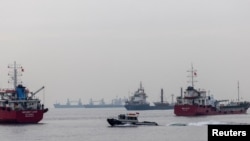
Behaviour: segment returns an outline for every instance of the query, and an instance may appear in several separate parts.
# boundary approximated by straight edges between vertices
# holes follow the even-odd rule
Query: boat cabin
[[[138,117],[139,113],[130,113],[126,114],[122,114],[118,115],[118,119],[121,121],[124,121],[129,122],[127,121],[132,122],[138,122]]]

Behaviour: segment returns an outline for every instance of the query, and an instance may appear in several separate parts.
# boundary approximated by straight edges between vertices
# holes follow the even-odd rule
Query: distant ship
[[[123,108],[124,106],[124,101],[126,101],[121,99],[121,98],[116,98],[115,100],[114,98],[110,104],[106,104],[104,101],[104,99],[102,99],[99,101],[93,101],[91,98],[89,104],[82,104],[81,99],[80,99],[77,101],[70,101],[68,98],[66,104],[55,103],[54,106],[56,108]],[[95,102],[100,102],[97,104],[95,104]]]
[[[177,101],[174,107],[174,114],[177,116],[191,116],[212,115],[216,115],[237,114],[246,114],[247,111],[250,105],[250,102],[245,101],[241,101],[240,102],[239,97],[237,101],[221,100],[214,99],[213,95],[207,94],[205,90],[201,90],[197,89],[194,88],[194,82],[193,80],[196,75],[196,71],[194,70],[192,65],[191,70],[191,75],[192,81],[191,79],[192,85],[188,86],[184,93],[184,96],[182,93],[182,88],[181,91],[181,96],[177,96]],[[238,85],[238,90],[239,88],[239,83]]]
[[[169,103],[170,102],[164,101],[163,100],[163,89],[161,89],[161,101],[157,102],[154,102],[154,105],[150,105],[150,103],[146,101],[147,96],[145,92],[144,93],[144,88],[142,87],[142,83],[140,83],[140,88],[136,91],[135,91],[134,95],[130,97],[130,99],[125,102],[125,108],[128,110],[164,110],[173,109],[174,107],[174,105]]]
[[[66,104],[55,103],[54,106],[56,108],[84,108],[84,106],[81,101],[81,99],[80,99],[77,101],[70,101],[68,98]]]
[[[99,101],[93,101],[91,98],[89,104],[85,104],[84,107],[87,108],[123,108],[124,106],[124,101],[126,101],[120,98],[115,98],[117,99],[113,99],[111,103],[108,104],[104,102],[104,99],[102,99]],[[95,102],[100,102],[97,104],[95,104]]]

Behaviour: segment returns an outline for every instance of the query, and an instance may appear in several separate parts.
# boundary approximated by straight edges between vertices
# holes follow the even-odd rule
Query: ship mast
[[[238,103],[239,101],[239,80],[238,82]]]
[[[174,94],[171,94],[172,100],[171,104],[173,105],[174,103]]]
[[[194,82],[198,82],[196,81],[194,81],[194,77],[196,77],[197,73],[196,75],[196,70],[193,69],[193,65],[191,63],[191,70],[188,70],[188,72],[192,73],[190,74],[192,75],[187,77],[191,77],[191,86],[194,87]],[[189,80],[188,82],[190,82]]]
[[[10,81],[13,81],[13,84],[15,90],[18,84],[18,80],[17,77],[22,75],[20,74],[21,73],[17,70],[20,69],[23,71],[23,68],[19,65],[16,64],[16,62],[14,62],[14,65],[9,65],[8,68],[13,68],[13,72],[8,74],[12,76],[11,78],[12,80]]]
[[[13,79],[14,83],[14,88],[18,87],[17,86],[17,71],[16,62],[14,62],[14,81]]]

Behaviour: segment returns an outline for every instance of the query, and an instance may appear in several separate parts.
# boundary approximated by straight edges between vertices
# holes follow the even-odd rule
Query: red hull
[[[210,106],[206,106],[192,105],[175,105],[174,108],[174,114],[177,116],[191,116],[208,115],[217,115],[234,114],[245,114],[247,110],[247,109],[241,107],[237,108],[227,109],[216,110],[216,109]]]
[[[43,119],[43,115],[45,111],[43,110],[27,110],[19,111],[15,111],[4,109],[0,109],[0,123],[37,123]]]

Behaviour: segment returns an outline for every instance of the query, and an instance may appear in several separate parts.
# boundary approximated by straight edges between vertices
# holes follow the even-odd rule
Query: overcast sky
[[[33,92],[45,85],[45,91],[36,95],[42,98],[45,93],[45,104],[51,108],[56,101],[63,103],[68,99],[77,100],[81,98],[84,103],[88,103],[90,98],[97,100],[104,98],[107,103],[116,97],[127,97],[137,90],[141,81],[148,96],[149,103],[160,99],[160,88],[163,88],[166,99],[171,102],[171,94],[180,95],[180,89],[188,86],[188,72],[192,63],[197,72],[195,87],[207,90],[217,99],[237,99],[237,82],[240,82],[240,97],[246,100],[250,100],[250,25],[250,1],[246,0],[187,0],[58,0],[12,0],[0,0],[0,88],[13,86],[8,84],[8,71],[7,66],[15,61],[25,69],[22,78],[23,84]]]

